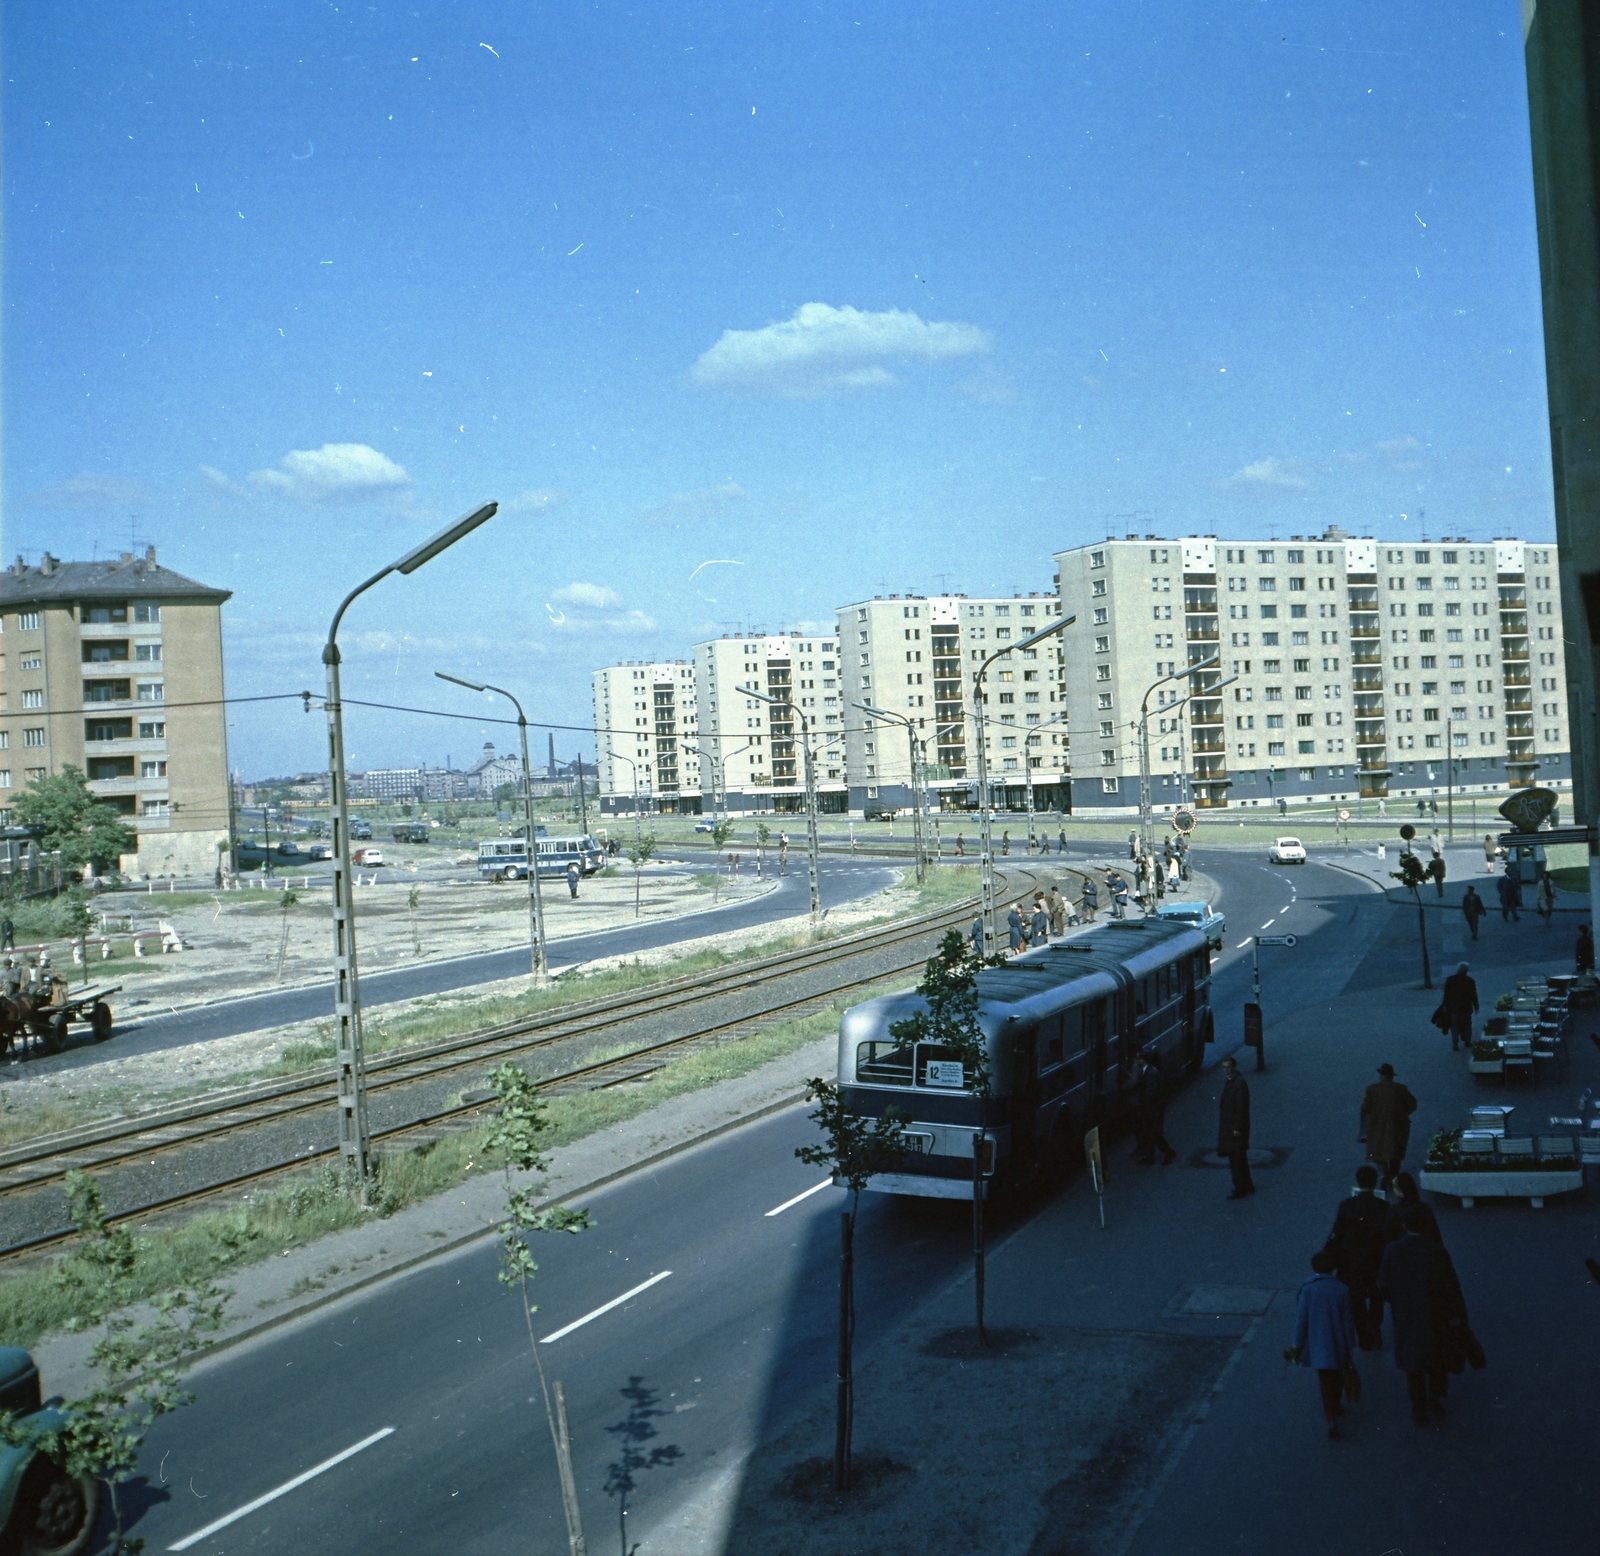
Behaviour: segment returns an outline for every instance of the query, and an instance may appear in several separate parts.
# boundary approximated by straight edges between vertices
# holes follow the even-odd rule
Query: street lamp
[[[1206,660],[1187,666],[1182,670],[1160,677],[1147,688],[1141,700],[1138,743],[1140,766],[1140,829],[1143,848],[1149,851],[1153,850],[1152,791],[1148,735],[1148,697],[1158,687],[1169,681],[1181,679],[1220,663],[1221,657],[1219,653]],[[1168,706],[1166,710],[1181,705],[1181,701]]]
[[[922,812],[919,751],[921,744],[914,720],[908,716],[878,708],[872,705],[857,702],[851,705],[875,717],[903,725],[908,733],[910,754],[915,874],[919,886],[924,883],[926,876],[926,859]]]
[[[548,977],[548,961],[541,895],[538,879],[537,845],[533,812],[526,718],[519,700],[507,690],[485,684],[475,683],[436,670],[436,677],[476,692],[498,694],[512,701],[517,711],[523,774],[528,862],[530,933],[532,948],[532,968],[536,986],[543,987]]]
[[[407,576],[493,516],[499,506],[492,501],[466,515],[366,580],[344,598],[334,615],[322,656],[326,671],[333,871],[332,888],[340,1157],[346,1173],[356,1175],[364,1205],[369,1178],[370,1138],[368,1126],[350,851],[337,630],[345,611],[358,596],[395,571]]]
[[[785,707],[800,720],[807,810],[808,854],[811,918],[813,930],[821,926],[821,914],[819,875],[819,846],[815,778],[809,736],[809,726],[804,714],[790,699],[780,699],[759,692],[749,687],[739,688],[744,694],[778,707]]]
[[[983,683],[989,665],[996,659],[1028,648],[1061,632],[1076,621],[1075,615],[1060,620],[1014,645],[993,652],[981,662],[974,678],[974,698],[975,716],[978,723],[978,781],[980,816],[981,868],[985,949],[988,953],[996,944],[996,911],[993,874],[992,840],[986,747]]]
[[[690,748],[710,763],[712,774],[712,813],[714,818],[718,813],[719,792],[722,800],[722,815],[726,815],[725,798],[725,783],[726,761],[754,747],[754,742],[750,741],[723,756],[719,756],[704,747],[696,746]],[[723,776],[720,782],[718,776],[719,768]],[[721,735],[713,737],[720,742]]]
[[[1033,852],[1035,838],[1034,825],[1035,811],[1033,794],[1032,761],[1028,751],[1028,744],[1033,735],[1068,718],[1067,712],[1063,712],[1026,729],[1023,749],[1027,784],[1029,853]],[[1046,848],[1048,848],[1048,838],[1046,838]]]
[[[634,809],[636,828],[636,849],[640,840],[641,832],[641,820],[637,765],[635,761],[608,747],[607,754],[614,760],[621,760],[629,764],[632,773]]]

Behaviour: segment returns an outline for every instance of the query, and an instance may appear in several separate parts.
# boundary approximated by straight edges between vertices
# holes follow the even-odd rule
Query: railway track
[[[799,976],[815,968],[919,942],[966,920],[978,900],[974,897],[912,918],[743,965],[657,984],[636,993],[603,999],[379,1056],[367,1065],[369,1094],[417,1084],[469,1068],[596,1038],[618,1023],[660,1015],[721,996]],[[100,1171],[332,1105],[335,1093],[331,1075],[319,1074],[237,1088],[149,1116],[42,1137],[0,1154],[0,1195],[46,1188],[72,1170]],[[914,970],[926,959],[920,952],[858,978],[838,980],[788,999],[768,1000],[756,1011],[693,1026],[691,1030],[534,1076],[541,1089],[555,1093],[580,1087],[597,1089],[644,1078],[677,1056],[771,1022],[774,1017],[794,1018],[847,994]],[[331,1146],[110,1215],[111,1222],[140,1218],[234,1190],[336,1154]],[[470,1094],[457,1104],[373,1130],[375,1143],[458,1124],[493,1103],[492,1094]],[[0,1258],[38,1249],[75,1235],[67,1228],[0,1248]],[[1036,877],[1020,869],[1007,884],[1008,894]]]

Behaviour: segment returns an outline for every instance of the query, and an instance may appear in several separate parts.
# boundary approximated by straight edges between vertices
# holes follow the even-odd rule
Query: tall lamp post
[[[982,661],[974,678],[974,702],[978,731],[978,793],[980,812],[982,908],[986,954],[992,954],[996,944],[996,911],[992,851],[992,837],[986,745],[983,683],[988,667],[995,659],[1026,649],[1059,633],[1076,622],[1075,615],[1060,620],[1012,646],[997,650]]]
[[[1049,718],[1040,724],[1027,728],[1024,737],[1023,755],[1026,766],[1029,852],[1033,853],[1035,840],[1035,822],[1034,789],[1031,758],[1028,752],[1028,742],[1034,734],[1039,733],[1053,725],[1064,721],[1068,716],[1065,712]],[[1046,837],[1046,850],[1048,847],[1048,837]]]
[[[520,701],[507,690],[486,684],[475,683],[437,670],[436,677],[476,692],[497,694],[511,700],[517,711],[522,760],[528,864],[530,932],[532,951],[532,969],[536,986],[543,987],[548,977],[548,962],[545,929],[538,875],[537,844],[531,792],[531,773],[527,737],[527,722]]]
[[[725,817],[726,811],[725,782],[726,761],[754,747],[752,740],[721,757],[706,748],[698,746],[690,748],[710,763],[712,774],[712,812],[714,819],[719,812],[719,793],[721,797],[720,811]],[[723,777],[719,781],[719,770]]]
[[[804,714],[790,699],[779,699],[747,687],[742,689],[744,694],[778,707],[785,707],[800,720],[807,810],[808,864],[812,928],[820,927],[822,914],[820,898],[819,867],[819,848],[816,787],[808,724]]]
[[[635,761],[608,747],[607,754],[612,760],[621,760],[629,764],[632,775],[633,797],[633,807],[636,826],[636,847],[641,837],[641,819],[637,765]]]
[[[918,884],[922,886],[926,877],[926,850],[922,814],[922,794],[919,776],[921,764],[919,758],[921,744],[914,720],[907,716],[859,702],[852,705],[874,717],[904,726],[908,734],[911,768],[911,785],[914,827],[913,834],[915,873]]]
[[[1147,719],[1142,716],[1139,728],[1138,744],[1140,749],[1142,789],[1147,790],[1152,782],[1148,753]],[[1180,698],[1157,709],[1162,713],[1173,713],[1199,694],[1192,691]],[[1237,681],[1239,677],[1235,674],[1218,683],[1207,691],[1208,696]],[[1153,814],[1151,814],[1150,834],[1145,841],[1146,850],[1153,852]],[[1180,755],[1180,780],[1187,780],[1187,774],[1181,770],[1183,761]],[[1268,773],[1269,793],[1272,779],[1272,769],[1269,761]],[[1206,665],[1198,665],[1194,669],[1203,669]]]
[[[342,1167],[347,1175],[355,1175],[365,1204],[370,1167],[370,1149],[355,930],[340,683],[340,653],[336,639],[340,621],[353,600],[394,571],[407,576],[496,514],[498,505],[492,501],[466,515],[366,580],[344,598],[334,615],[322,657],[326,670],[333,878],[332,883],[339,1134]]]
[[[1159,678],[1147,688],[1141,700],[1138,740],[1140,767],[1140,829],[1142,846],[1148,852],[1153,850],[1152,789],[1148,734],[1148,697],[1160,686],[1170,681],[1182,679],[1192,674],[1220,663],[1221,656],[1219,652],[1210,658]],[[1168,711],[1189,699],[1185,698],[1159,711]]]

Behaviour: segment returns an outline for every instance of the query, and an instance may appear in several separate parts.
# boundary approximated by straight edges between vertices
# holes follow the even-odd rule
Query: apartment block
[[[1138,807],[1140,723],[1147,727],[1153,804],[1161,811],[1189,802],[1201,807],[1441,796],[1449,785],[1464,793],[1571,781],[1555,547],[1514,541],[1398,542],[1352,537],[1332,526],[1322,535],[1271,542],[1128,537],[1058,554],[1060,601],[1080,619],[1069,632],[1067,703],[1081,743],[1074,809]]]
[[[154,546],[140,556],[125,552],[115,561],[63,562],[46,553],[35,568],[20,558],[0,575],[0,821],[9,792],[72,764],[86,774],[91,791],[137,828],[138,851],[122,860],[124,872],[153,875],[212,874],[228,834],[228,785],[220,609],[230,595],[161,567]]]
[[[669,662],[627,661],[591,673],[602,814],[630,810],[636,795],[653,809],[668,812],[699,810],[700,783],[699,718],[693,662],[678,660]]]
[[[1025,809],[1030,781],[1036,810],[1064,806],[1070,768],[1062,651],[1056,640],[1013,654],[1007,646],[1040,631],[1060,614],[1060,602],[1047,594],[1006,597],[891,595],[838,608],[841,710],[850,809],[911,805],[910,732],[896,721],[874,718],[856,706],[863,703],[913,720],[923,749],[930,805],[961,810],[975,802],[980,711],[985,721],[986,757],[995,803]],[[975,689],[977,671],[990,655],[997,655],[986,674],[981,706]]]
[[[820,810],[839,813],[847,808],[844,731],[847,711],[843,703],[837,641],[833,637],[780,633],[726,635],[694,646],[703,809],[710,811],[715,805],[732,812],[794,812],[804,809],[805,775],[800,741],[803,728],[810,732]],[[782,708],[745,694],[751,689],[785,701]]]

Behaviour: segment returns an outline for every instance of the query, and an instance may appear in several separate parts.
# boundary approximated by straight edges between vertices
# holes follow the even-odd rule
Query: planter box
[[[1504,1058],[1485,1060],[1469,1059],[1469,1071],[1474,1074],[1485,1074],[1504,1075]]]
[[[1460,1197],[1463,1208],[1471,1208],[1476,1198],[1507,1197],[1527,1197],[1534,1208],[1542,1208],[1546,1197],[1581,1189],[1584,1182],[1583,1169],[1575,1165],[1571,1170],[1529,1171],[1503,1169],[1463,1172],[1423,1170],[1419,1180],[1421,1189]]]

